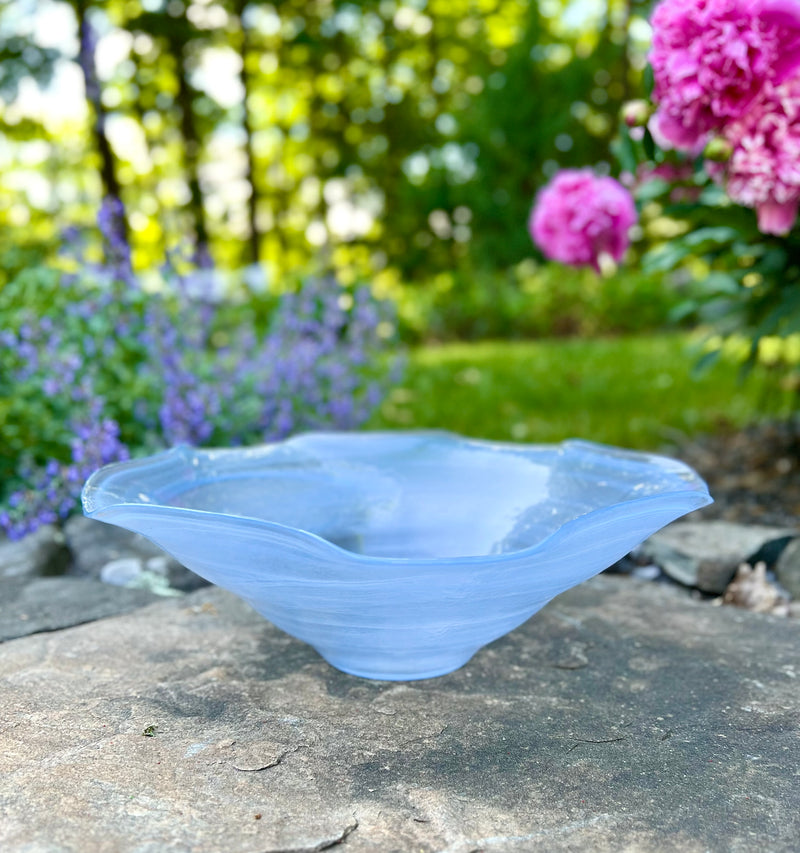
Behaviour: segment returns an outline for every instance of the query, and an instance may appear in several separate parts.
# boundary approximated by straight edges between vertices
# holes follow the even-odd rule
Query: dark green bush
[[[399,297],[400,333],[407,341],[445,340],[516,339],[639,333],[670,326],[669,316],[685,298],[682,287],[674,283],[674,278],[661,273],[646,274],[622,269],[612,278],[600,278],[591,270],[574,270],[555,264],[538,265],[530,259],[504,272],[459,270],[440,274],[423,287],[405,287]]]

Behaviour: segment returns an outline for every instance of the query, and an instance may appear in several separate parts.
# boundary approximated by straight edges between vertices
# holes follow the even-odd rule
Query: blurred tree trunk
[[[121,201],[121,187],[116,174],[113,152],[106,134],[107,113],[102,102],[101,89],[97,73],[95,55],[97,38],[94,29],[86,16],[90,4],[85,0],[74,0],[74,8],[78,19],[79,37],[79,51],[78,60],[83,74],[87,101],[91,106],[93,117],[92,131],[96,148],[100,156],[100,174],[105,196],[112,196]],[[127,240],[127,224],[123,216],[120,224],[125,230],[125,236]]]
[[[630,58],[631,47],[630,20],[633,13],[633,0],[618,0],[614,15],[610,6],[607,12],[603,28],[599,34],[599,42],[595,52],[598,57],[603,57],[603,64],[598,64],[599,69],[604,69],[609,73],[612,86],[603,88],[611,88],[617,91],[609,91],[609,103],[605,106],[606,112],[616,117],[622,104],[634,96],[634,82]],[[648,17],[647,10],[639,10],[643,17]]]
[[[199,258],[208,254],[209,235],[199,172],[199,165],[201,146],[194,113],[194,100],[196,93],[188,80],[187,55],[187,45],[177,38],[170,38],[170,48],[177,61],[177,80],[178,84],[177,103],[180,114],[180,127],[184,145],[184,163],[190,195],[196,242],[195,253]]]
[[[143,99],[143,94],[152,81],[147,78],[148,71],[142,60],[141,56],[135,51],[131,51],[130,58],[134,65],[133,79],[138,91],[128,107],[134,115],[137,122],[141,128],[148,159],[152,165],[149,173],[145,176],[141,176],[138,183],[140,188],[143,192],[150,192],[154,198],[158,197],[157,187],[159,180],[157,168],[154,164],[152,135],[148,130],[146,118],[146,110]],[[163,253],[166,249],[165,228],[159,222],[161,226],[157,249]]]
[[[257,219],[260,200],[260,190],[256,179],[255,156],[253,141],[254,125],[250,104],[250,96],[253,90],[253,77],[247,62],[252,48],[250,31],[244,19],[245,11],[249,0],[235,0],[234,7],[239,20],[240,28],[239,53],[242,64],[240,78],[244,93],[243,102],[243,128],[245,132],[245,141],[246,173],[245,177],[250,186],[250,195],[248,199],[249,244],[249,260],[253,263],[259,263],[261,256],[261,242]]]
[[[191,84],[190,77],[193,49],[199,49],[208,42],[209,33],[195,27],[185,13],[176,17],[164,8],[152,10],[142,7],[140,13],[129,19],[127,26],[129,32],[146,34],[159,44],[158,64],[163,62],[162,68],[169,67],[175,78],[176,87],[175,102],[177,109],[177,127],[182,139],[184,173],[190,196],[189,208],[195,240],[195,258],[204,263],[208,260],[209,231],[200,176],[200,161],[204,132],[196,111],[196,101],[202,95]]]

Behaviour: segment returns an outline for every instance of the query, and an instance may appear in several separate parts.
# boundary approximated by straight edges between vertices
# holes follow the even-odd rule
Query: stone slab
[[[114,587],[95,580],[66,577],[23,579],[0,579],[0,643],[29,635],[58,630],[117,615],[151,603],[159,598],[149,591]]]
[[[465,668],[441,678],[403,684],[360,680],[331,669],[312,649],[282,633],[224,591],[207,589],[118,617],[4,644],[0,657],[0,849],[6,853],[293,853],[338,848],[355,853],[444,853],[548,851],[795,851],[800,833],[800,625],[793,620],[696,603],[668,587],[617,577],[600,577],[560,597],[522,627],[478,653]]]

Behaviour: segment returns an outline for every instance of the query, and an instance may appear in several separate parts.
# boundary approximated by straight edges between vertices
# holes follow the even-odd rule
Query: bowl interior
[[[637,454],[611,455],[571,452],[562,447],[525,447],[432,440],[378,451],[364,444],[363,452],[272,454],[226,465],[231,456],[197,457],[185,476],[172,483],[169,495],[158,495],[159,502],[172,506],[258,519],[308,531],[353,552],[376,557],[413,558],[446,558],[509,553],[535,545],[571,520],[591,511],[676,488],[674,477]]]

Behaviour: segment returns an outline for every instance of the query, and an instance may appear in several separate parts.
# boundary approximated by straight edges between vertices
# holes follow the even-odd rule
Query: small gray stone
[[[654,564],[647,564],[647,565],[635,567],[631,573],[632,576],[638,579],[645,580],[656,580],[661,574],[661,570],[659,566]]]
[[[133,558],[139,560],[152,571],[147,564],[149,560],[156,559],[159,572],[167,577],[169,586],[180,591],[192,591],[208,585],[207,581],[192,572],[145,537],[112,525],[77,515],[67,520],[64,526],[64,534],[73,556],[73,565],[76,575],[99,578],[104,567],[116,560]]]
[[[144,589],[161,596],[182,596],[182,592],[170,586],[170,578],[168,572],[168,562],[166,558],[158,557],[151,558],[146,564],[139,558],[131,557],[123,557],[106,564],[101,571],[100,578],[104,583],[131,589]],[[154,566],[156,570],[150,567]]]
[[[158,600],[157,596],[144,590],[115,587],[96,580],[70,577],[34,578],[19,578],[0,581],[0,642],[43,632],[49,632],[124,613]]]
[[[733,578],[739,565],[755,560],[756,555],[763,554],[768,543],[796,535],[797,531],[758,525],[743,525],[721,520],[696,522],[675,522],[651,537],[637,549],[637,555],[660,566],[667,575],[685,586],[696,588],[707,593],[722,594]]]
[[[794,599],[800,599],[800,539],[794,539],[784,550],[778,559],[775,570],[779,582]]]
[[[149,558],[146,562],[145,567],[148,571],[168,577],[171,563],[175,562],[165,554]]]
[[[123,557],[111,561],[102,568],[100,574],[100,580],[114,586],[126,587],[134,585],[144,569],[144,565],[140,559],[135,557]]]
[[[70,562],[70,554],[61,531],[55,525],[44,525],[18,542],[0,538],[0,579],[7,578],[35,577],[45,575],[56,575],[65,572]]]
[[[103,567],[114,560],[121,558],[135,557],[148,558],[164,554],[163,550],[158,547],[141,535],[135,534],[118,527],[76,515],[69,518],[64,525],[64,533],[67,542],[74,556],[74,567],[77,574],[98,578]]]

